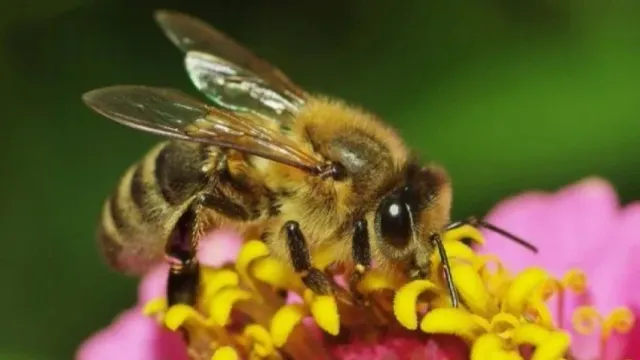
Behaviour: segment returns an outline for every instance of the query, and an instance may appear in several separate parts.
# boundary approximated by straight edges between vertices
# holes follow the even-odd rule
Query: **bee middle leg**
[[[289,250],[290,256],[295,272],[300,275],[304,284],[315,293],[319,295],[326,295],[333,294],[333,285],[324,272],[312,266],[307,243],[297,221],[288,221],[283,227],[286,234],[287,244]]]

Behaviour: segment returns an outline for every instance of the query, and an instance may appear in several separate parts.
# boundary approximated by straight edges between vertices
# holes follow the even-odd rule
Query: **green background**
[[[447,165],[455,181],[455,217],[486,213],[501,198],[531,188],[554,189],[593,173],[610,179],[626,202],[640,196],[640,162],[636,137],[640,134],[640,1],[549,0],[326,1],[316,3],[296,1],[122,1],[53,0],[49,2],[5,2],[0,10],[1,170],[0,176],[1,281],[0,359],[71,359],[77,344],[134,302],[136,281],[109,272],[97,254],[93,234],[102,202],[124,169],[158,139],[110,122],[89,111],[80,101],[81,92],[115,83],[135,83],[178,87],[193,91],[183,69],[180,53],[163,37],[151,18],[152,9],[164,7],[190,12],[211,22],[274,63],[309,90],[332,94],[362,105],[387,118],[423,156]]]

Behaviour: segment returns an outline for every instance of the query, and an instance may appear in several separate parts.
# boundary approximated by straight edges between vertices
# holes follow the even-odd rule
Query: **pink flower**
[[[480,251],[497,255],[506,267],[515,271],[532,266],[541,266],[559,279],[568,274],[560,294],[550,301],[550,307],[557,323],[572,333],[572,355],[578,360],[604,359],[640,359],[640,328],[634,321],[640,314],[640,282],[637,275],[640,271],[640,203],[634,203],[621,208],[614,190],[606,181],[596,178],[590,178],[552,194],[537,192],[527,193],[502,202],[487,216],[486,220],[519,236],[536,245],[540,250],[538,254],[534,254],[494,233],[485,232],[486,244]]]
[[[77,360],[111,360],[115,359],[138,360],[187,360],[184,344],[179,333],[170,331],[160,326],[156,320],[143,315],[143,306],[152,299],[164,296],[166,283],[167,266],[161,265],[146,275],[140,284],[138,295],[138,304],[117,317],[109,327],[92,336],[83,343],[76,355]],[[203,244],[215,244],[211,246],[203,246],[199,252],[199,258],[205,264],[216,266],[235,259],[242,240],[236,234],[226,231],[216,231],[203,240]]]

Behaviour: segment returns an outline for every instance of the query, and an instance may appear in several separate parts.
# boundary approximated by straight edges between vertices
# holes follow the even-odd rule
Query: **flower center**
[[[446,285],[441,276],[407,282],[374,269],[366,274],[356,288],[364,297],[364,301],[356,299],[341,279],[346,274],[336,268],[332,274],[336,276],[334,295],[317,295],[306,288],[299,277],[289,267],[270,257],[267,246],[259,241],[248,241],[242,247],[235,263],[216,268],[203,266],[201,287],[197,305],[175,305],[168,308],[164,299],[156,299],[147,304],[145,312],[169,329],[182,332],[187,340],[189,356],[193,359],[228,360],[243,358],[262,359],[331,359],[331,346],[343,350],[356,343],[380,344],[385,339],[406,339],[426,343],[435,336],[444,334],[458,338],[472,359],[493,358],[522,358],[522,346],[532,347],[546,359],[563,359],[570,343],[569,335],[558,328],[559,320],[554,323],[547,304],[549,296],[558,294],[558,314],[562,320],[565,291],[584,292],[586,288],[585,275],[578,270],[570,271],[561,280],[553,279],[544,269],[532,267],[516,275],[511,274],[495,256],[477,254],[463,242],[470,238],[482,244],[483,240],[476,228],[467,226],[445,233],[444,244],[451,263],[452,272],[462,304],[457,308],[452,308]],[[602,328],[603,348],[610,333],[629,331],[633,323],[633,315],[627,308],[614,311],[604,321],[593,309],[583,308],[574,313],[574,327],[581,333],[590,333],[597,322]],[[442,274],[440,259],[435,253],[430,259],[432,274]]]

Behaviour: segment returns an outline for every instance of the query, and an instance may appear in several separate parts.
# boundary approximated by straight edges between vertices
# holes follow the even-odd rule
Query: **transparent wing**
[[[99,113],[122,124],[144,131],[178,139],[200,142],[244,152],[302,169],[313,174],[319,174],[324,163],[314,154],[303,149],[294,141],[277,130],[269,129],[264,122],[250,114],[237,114],[208,106],[178,90],[134,85],[121,85],[93,90],[83,95],[83,99],[87,105]]]
[[[186,53],[194,51],[210,54],[235,65],[239,68],[246,69],[247,74],[251,74],[261,79],[275,91],[284,93],[288,93],[301,99],[305,98],[305,92],[291,81],[284,73],[265,60],[261,59],[249,50],[202,20],[182,13],[168,10],[160,10],[155,12],[155,19],[169,39],[179,48]]]
[[[220,107],[236,112],[248,112],[269,120],[275,120],[282,126],[287,127],[294,118],[296,113],[305,102],[299,98],[287,92],[278,91],[253,74],[235,64],[213,55],[201,52],[193,51],[187,53],[185,60],[186,69],[193,83],[199,90]]]

